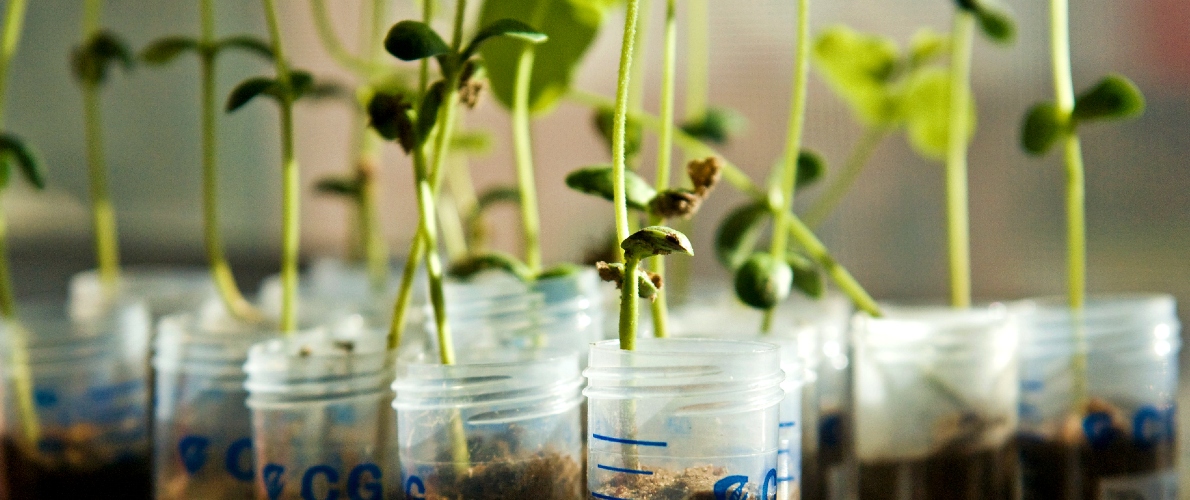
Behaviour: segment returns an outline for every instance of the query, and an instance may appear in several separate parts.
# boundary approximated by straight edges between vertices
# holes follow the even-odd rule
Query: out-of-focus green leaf
[[[450,53],[450,46],[428,25],[419,21],[405,20],[397,23],[391,28],[384,41],[385,49],[393,56],[405,61],[413,61]]]
[[[741,115],[733,110],[726,108],[712,108],[707,109],[706,113],[701,117],[696,118],[681,125],[681,129],[688,134],[703,141],[718,144],[726,144],[732,136],[743,130],[746,125],[746,119]]]
[[[362,183],[360,178],[356,177],[343,177],[334,176],[324,178],[318,181],[315,187],[318,192],[326,194],[342,196],[352,198],[356,198],[360,196],[362,189]]]
[[[163,38],[153,42],[141,52],[140,59],[146,63],[152,65],[162,65],[170,62],[182,53],[189,51],[199,52],[199,42],[191,37],[172,36]]]
[[[823,274],[819,268],[812,260],[805,256],[791,251],[787,256],[787,262],[793,272],[793,287],[808,297],[813,298],[821,298],[825,291],[826,284]]]
[[[901,102],[901,113],[905,121],[911,146],[922,156],[935,159],[944,158],[947,152],[950,122],[950,76],[944,68],[931,67],[915,72],[906,83],[906,90]],[[973,98],[968,115],[968,128],[965,132],[969,138],[974,134],[976,121],[975,105]]]
[[[802,150],[797,158],[796,186],[798,190],[808,187],[812,185],[821,179],[826,169],[826,161],[817,153],[810,150]]]
[[[568,187],[583,193],[599,196],[609,201],[614,201],[615,189],[613,179],[613,167],[606,165],[596,165],[581,168],[568,174],[565,180]],[[632,171],[625,171],[625,191],[627,206],[639,210],[647,210],[649,203],[657,193],[651,185]]]
[[[31,185],[40,190],[45,188],[45,176],[38,158],[20,137],[9,133],[0,133],[0,167],[3,171],[1,187],[7,186],[11,175],[10,171],[12,162],[15,162],[25,178]]]
[[[693,256],[693,248],[687,237],[679,231],[665,226],[649,226],[635,232],[622,242],[620,246],[624,250],[626,258],[636,258],[641,259],[654,256],[676,253]]]
[[[531,76],[529,95],[529,105],[532,113],[539,114],[550,110],[569,89],[575,72],[609,14],[609,9],[619,2],[612,0],[486,0],[481,8],[479,25],[484,26],[501,19],[513,19],[527,24],[548,36],[548,40],[535,48],[535,62]],[[506,107],[512,108],[517,63],[526,43],[517,40],[500,38],[485,42],[479,51],[487,66],[492,91],[498,101]]]
[[[945,34],[940,33],[930,28],[922,28],[915,32],[910,41],[910,64],[914,69],[939,60],[949,53],[950,45],[950,38]]]
[[[490,152],[492,147],[492,135],[484,131],[473,130],[471,131],[460,131],[452,135],[450,146],[451,151],[471,155],[482,155]]]
[[[625,153],[628,158],[632,158],[639,153],[643,140],[643,128],[638,121],[629,116],[627,117],[625,135]],[[598,132],[610,151],[612,147],[612,138],[614,126],[614,113],[612,109],[608,108],[600,108],[595,110],[594,120],[594,124]]]
[[[267,61],[271,61],[275,58],[272,48],[267,42],[257,37],[250,35],[233,35],[218,41],[215,45],[214,49],[217,54],[224,50],[233,49],[253,54]]]
[[[417,124],[418,142],[424,144],[437,122],[439,111],[446,93],[447,93],[446,82],[440,80],[431,86],[423,98],[418,110]]]
[[[752,202],[733,209],[723,220],[716,231],[715,240],[715,253],[718,261],[728,269],[737,269],[751,254],[759,238],[764,225],[771,213],[767,204]]]
[[[1076,99],[1075,107],[1072,116],[1077,122],[1101,119],[1122,119],[1138,116],[1143,113],[1145,106],[1145,98],[1137,86],[1124,75],[1114,74],[1106,77]]]
[[[770,309],[788,298],[792,288],[794,278],[792,269],[786,262],[773,258],[769,253],[757,252],[748,257],[742,265],[735,271],[734,286],[737,297],[748,306],[758,309]]]
[[[1027,152],[1033,155],[1041,155],[1047,152],[1060,137],[1062,132],[1061,118],[1055,105],[1049,101],[1037,104],[1030,108],[1023,123],[1021,136],[1022,146]]]
[[[131,70],[135,63],[132,53],[123,39],[109,31],[101,31],[96,33],[82,45],[75,49],[72,56],[74,75],[80,82],[90,85],[98,85],[105,81],[109,66],[113,63],[119,63],[125,71]]]
[[[525,23],[516,19],[504,18],[493,21],[481,28],[462,53],[462,60],[467,60],[474,54],[476,50],[489,40],[499,37],[534,44],[540,44],[548,40],[548,36],[544,33]]]
[[[858,119],[868,126],[887,124],[896,119],[896,107],[889,95],[888,85],[895,73],[900,55],[895,43],[886,38],[860,33],[844,26],[834,26],[826,30],[815,40],[812,52],[813,59],[830,88],[852,107]]]
[[[994,42],[1005,45],[1010,44],[1015,40],[1016,32],[1016,23],[1008,12],[997,7],[992,7],[984,5],[976,14],[979,25],[984,35]]]
[[[493,252],[469,257],[451,264],[449,272],[452,276],[465,280],[469,279],[482,272],[492,270],[498,270],[506,272],[516,277],[523,282],[531,282],[536,278],[528,267],[517,258],[509,254],[501,252]]]

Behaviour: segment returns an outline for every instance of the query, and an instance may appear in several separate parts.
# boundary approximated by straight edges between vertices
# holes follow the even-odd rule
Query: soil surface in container
[[[1092,401],[1087,410],[1110,419],[1111,425],[1097,437],[1094,444],[1088,441],[1082,425],[1086,417],[1069,419],[1062,435],[1045,438],[1033,435],[1021,435],[1017,440],[1021,458],[1023,500],[1101,500],[1101,487],[1104,480],[1134,476],[1144,476],[1173,469],[1176,459],[1173,436],[1156,443],[1139,443],[1133,438],[1129,422],[1119,410],[1101,401]]]
[[[70,499],[115,498],[127,500],[152,499],[151,462],[147,453],[100,466],[94,466],[91,461],[86,459],[90,454],[83,450],[67,450],[67,457],[79,457],[70,465],[50,464],[31,456],[11,439],[6,437],[3,441],[3,478],[5,484],[0,485],[0,490],[7,492],[7,498],[12,500],[33,499]]]
[[[184,472],[180,472],[164,480],[164,484],[158,484],[156,500],[188,500],[192,499],[213,500],[251,500],[255,498],[253,483],[240,481],[228,476],[211,474],[203,477],[192,477]]]
[[[425,500],[495,500],[518,499],[551,500],[579,500],[585,496],[582,469],[575,457],[549,450],[535,452],[517,449],[514,438],[501,437],[492,439],[472,438],[468,440],[472,466],[461,472],[456,469],[448,452],[437,457],[438,462],[444,464],[426,478]]]
[[[840,412],[828,412],[821,415],[818,425],[817,450],[813,451],[804,447],[802,451],[801,490],[800,500],[829,500],[837,497],[842,493],[831,491],[832,485],[831,474],[844,464],[850,454],[848,452],[851,441],[849,424],[851,420],[850,415]],[[849,481],[854,479],[844,478]]]
[[[598,493],[609,497],[639,500],[716,500],[714,484],[726,474],[721,467],[703,466],[689,468],[679,472],[664,470],[656,470],[650,475],[639,475],[621,474],[598,489]],[[746,484],[742,491],[732,491],[730,498],[761,498],[757,486],[753,484]]]
[[[922,459],[897,461],[861,461],[859,467],[859,500],[1013,500],[1016,494],[1017,456],[1015,448],[1009,443],[998,448],[970,451],[955,451],[944,449]]]

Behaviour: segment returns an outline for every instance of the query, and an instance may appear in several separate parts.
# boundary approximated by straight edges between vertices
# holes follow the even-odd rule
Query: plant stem
[[[639,48],[639,53],[634,54],[634,58],[630,66],[630,72],[633,78],[629,83],[628,102],[629,110],[644,110],[645,86],[647,75],[645,64],[647,60],[648,32],[652,10],[650,6],[649,0],[639,0],[637,14],[636,27],[633,44],[635,48]]]
[[[106,180],[107,172],[104,155],[101,109],[98,83],[82,83],[82,91],[84,106],[84,119],[90,190],[98,272],[105,289],[111,294],[119,280],[119,253],[116,220]],[[99,32],[102,6],[101,0],[85,0],[84,5],[83,27],[84,43],[88,42]]]
[[[524,240],[525,263],[534,274],[541,273],[542,261],[540,238],[540,218],[534,172],[534,164],[531,137],[531,121],[529,105],[529,97],[536,52],[536,44],[524,43],[517,65],[512,116],[517,179],[521,198],[522,229]],[[547,2],[537,2],[532,17],[532,26],[539,27],[546,11],[542,7]]]
[[[389,249],[380,228],[377,203],[377,173],[380,163],[380,137],[366,127],[362,130],[364,143],[356,164],[357,174],[361,180],[361,186],[357,209],[360,237],[363,245],[370,283],[374,291],[382,292],[389,275]]]
[[[800,153],[805,117],[810,46],[809,33],[809,0],[798,0],[796,36],[797,47],[795,52],[793,86],[791,97],[790,113],[784,160],[781,165],[780,186],[781,197],[775,214],[773,235],[770,246],[770,253],[773,259],[779,262],[785,262],[790,227],[796,187],[798,158]],[[770,333],[775,307],[765,310],[761,332]]]
[[[877,147],[888,134],[888,128],[879,126],[873,126],[866,129],[858,142],[856,143],[837,177],[828,185],[809,210],[803,220],[810,228],[818,228],[837,207],[842,198],[849,192],[855,181],[863,170]]]
[[[634,258],[627,258],[624,265],[624,276],[621,294],[621,312],[619,320],[619,330],[620,348],[624,350],[635,350],[635,345],[638,315],[638,302],[639,284],[637,275],[640,259]],[[629,0],[630,3],[637,0]]]
[[[445,300],[442,283],[442,265],[437,252],[437,225],[435,220],[434,197],[427,169],[424,151],[419,146],[413,151],[421,235],[426,247],[425,260],[430,281],[430,295],[439,345],[439,356],[442,364],[454,364],[456,360],[452,336],[447,318]]]
[[[351,54],[335,33],[326,4],[326,0],[311,0],[311,7],[317,33],[323,45],[327,51],[337,63],[360,76],[368,76],[376,73],[379,69],[374,61]]]
[[[1064,136],[1064,157],[1067,180],[1066,193],[1068,272],[1068,297],[1070,309],[1079,310],[1085,305],[1086,284],[1085,188],[1083,157],[1079,137],[1072,130]],[[1053,68],[1055,100],[1058,114],[1068,129],[1075,102],[1071,63],[1069,33],[1069,0],[1051,0],[1051,55]]]
[[[709,40],[708,31],[709,19],[708,6],[709,0],[686,0],[686,38],[687,42],[685,103],[684,108],[684,114],[687,120],[694,120],[704,117],[707,111],[709,91]]]
[[[292,108],[293,104],[293,97],[288,91],[282,93],[280,98],[281,118],[282,194],[283,210],[281,279],[283,294],[280,330],[288,335],[296,330],[296,306],[298,279],[298,266],[300,235],[300,172],[294,149]],[[263,0],[272,48],[275,56],[276,78],[287,89],[291,88],[291,76],[284,52],[275,0]]]
[[[429,83],[429,58],[420,60],[419,69],[419,75],[418,98],[423,98],[427,91]],[[422,0],[422,22],[428,25],[432,22],[434,0]]]
[[[6,101],[9,69],[19,43],[24,21],[26,6],[26,0],[10,0],[6,8],[3,26],[3,31],[0,35],[0,130],[3,130],[6,107]],[[8,258],[6,221],[2,206],[0,206],[0,319],[7,320],[16,318],[15,301],[12,288]]]
[[[661,127],[658,142],[657,172],[655,182],[658,192],[669,188],[671,172],[674,126],[675,76],[677,43],[676,0],[666,0],[666,8],[662,84],[660,108]],[[657,290],[656,296],[651,304],[652,316],[655,337],[663,338],[668,336],[667,320],[668,318],[666,290],[663,286]],[[665,270],[665,256],[657,256],[650,259],[652,263],[652,270],[664,280]],[[660,218],[654,216],[649,223],[655,225],[662,223]]]
[[[955,14],[952,36],[952,44],[950,70],[950,114],[946,168],[946,199],[947,209],[949,260],[952,306],[956,308],[970,308],[971,294],[969,225],[967,183],[967,157],[970,96],[969,92],[972,49],[975,25],[974,15],[959,8]]]
[[[790,226],[790,234],[795,242],[805,250],[806,254],[820,266],[831,278],[844,294],[850,298],[857,308],[875,317],[882,315],[879,307],[876,302],[849,272],[846,268],[837,262],[823,243],[803,221],[794,214],[789,218]]]
[[[202,82],[202,152],[204,240],[212,279],[225,306],[234,317],[247,321],[258,321],[262,315],[245,299],[236,282],[231,268],[225,256],[219,228],[218,201],[217,136],[216,69],[214,52],[200,51],[200,67]],[[213,0],[200,0],[201,33],[200,46],[211,47],[215,42],[215,21]]]

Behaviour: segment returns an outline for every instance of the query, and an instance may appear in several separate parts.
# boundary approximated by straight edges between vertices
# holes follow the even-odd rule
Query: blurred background
[[[1186,174],[1190,150],[1190,3],[1183,0],[1075,1],[1072,19],[1075,87],[1082,90],[1113,70],[1130,76],[1147,95],[1148,111],[1138,120],[1082,128],[1087,169],[1090,287],[1093,292],[1149,291],[1173,293],[1182,304],[1183,323],[1190,303],[1190,175]],[[1052,96],[1044,1],[1008,0],[1019,23],[1018,43],[1005,49],[977,38],[973,79],[980,120],[970,153],[970,189],[974,291],[984,301],[1059,294],[1064,292],[1063,174],[1058,153],[1039,159],[1027,157],[1018,146],[1018,128],[1027,106]],[[69,72],[68,55],[80,38],[81,8],[76,0],[43,0],[30,3],[25,35],[13,67],[8,127],[36,145],[47,167],[50,190],[34,194],[17,182],[4,200],[9,217],[17,290],[22,295],[64,294],[67,276],[93,265],[88,212],[80,94]],[[197,62],[185,56],[165,69],[143,67],[112,77],[103,94],[110,175],[125,263],[202,263]],[[941,164],[915,156],[899,133],[882,143],[864,175],[819,233],[841,262],[879,299],[939,299],[947,294]],[[782,151],[792,69],[794,1],[754,0],[745,2],[710,2],[710,104],[735,109],[748,119],[748,128],[721,152],[760,181]],[[220,162],[225,236],[232,261],[250,281],[276,271],[279,252],[280,178],[276,108],[262,102],[222,118]],[[575,260],[604,239],[611,227],[611,204],[566,190],[562,179],[573,168],[608,161],[607,149],[591,128],[591,110],[567,102],[533,124],[546,261]],[[299,103],[296,126],[304,183],[302,242],[306,258],[344,253],[350,215],[346,202],[313,193],[316,179],[350,168],[350,109],[338,102]],[[812,24],[817,30],[838,23],[891,36],[903,45],[920,26],[948,32],[953,8],[949,0],[838,0],[815,3]],[[107,2],[103,23],[138,50],[164,34],[197,34],[198,14],[194,2],[114,0]],[[838,168],[862,132],[848,109],[812,74],[806,143]],[[416,215],[408,160],[390,144],[381,175],[383,225],[395,255],[407,248]],[[508,114],[490,97],[464,118],[468,128],[488,130],[495,138],[493,150],[470,163],[478,188],[514,183]],[[283,0],[284,38],[296,66],[348,83],[352,82],[320,46],[306,0]],[[612,95],[623,14],[613,14],[574,81],[584,90]],[[743,197],[724,187],[713,195],[694,225],[696,277],[709,282],[726,278],[709,245],[718,220]],[[663,1],[648,0],[647,6],[645,109],[657,112]],[[219,34],[266,34],[258,2],[220,1]],[[273,71],[245,55],[220,59],[221,96],[246,77]],[[364,31],[358,24],[359,0],[335,0],[332,15],[339,34],[353,48]],[[496,212],[496,246],[515,252],[519,219],[512,210]],[[412,2],[400,1],[390,21],[419,16]],[[647,141],[641,164],[650,172],[656,148]],[[799,199],[811,202],[818,191],[809,188]]]

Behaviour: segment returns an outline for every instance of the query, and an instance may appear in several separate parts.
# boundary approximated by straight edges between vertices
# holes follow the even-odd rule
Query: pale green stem
[[[536,46],[532,44],[525,44],[518,61],[517,66],[512,117],[517,179],[521,198],[522,232],[523,230],[525,259],[526,264],[534,274],[541,273],[542,259],[540,240],[540,219],[534,171],[534,164],[531,137],[531,121],[529,105],[530,86],[536,51]],[[536,14],[540,14],[545,3],[540,2]],[[541,25],[539,21],[532,26]],[[541,16],[535,15],[534,20]]]
[[[421,99],[426,94],[429,83],[429,58],[421,60],[419,64],[419,75],[418,98]],[[422,9],[422,22],[428,25],[432,22],[434,0],[423,0],[421,5]]]
[[[807,251],[808,255],[823,268],[840,289],[860,309],[868,312],[874,316],[881,316],[880,310],[872,298],[841,264],[836,261],[825,246],[801,220],[796,214],[791,214],[790,235],[797,244]],[[758,188],[744,172],[709,146],[679,129],[675,131],[675,142],[690,157],[705,157],[714,156],[721,159],[723,168],[722,173],[725,180],[740,192],[757,201],[767,201],[767,194]],[[576,102],[595,108],[605,108],[610,106],[610,101],[602,96],[585,92],[572,90],[566,96]],[[630,114],[634,120],[638,120],[645,128],[657,131],[660,127],[660,121],[652,115],[637,112]]]
[[[1079,137],[1069,126],[1075,102],[1072,74],[1069,34],[1069,0],[1051,0],[1051,53],[1056,107],[1063,124],[1068,131],[1063,139],[1066,180],[1068,303],[1071,309],[1074,328],[1075,349],[1071,361],[1071,368],[1074,375],[1072,393],[1076,408],[1082,409],[1089,397],[1087,375],[1086,332],[1084,311],[1086,296],[1086,276],[1087,272],[1086,253],[1085,173]]]
[[[858,142],[856,143],[838,175],[826,188],[807,212],[803,220],[810,228],[817,228],[830,216],[853,185],[866,166],[877,147],[889,133],[887,127],[873,126],[866,129]]]
[[[281,119],[282,195],[283,209],[281,278],[283,295],[280,328],[287,336],[296,330],[297,322],[296,305],[298,281],[298,266],[300,235],[300,171],[294,148],[292,105],[292,96],[287,92],[283,92],[280,99]],[[276,79],[286,88],[290,88],[290,71],[284,54],[279,22],[274,0],[263,0],[277,74]]]
[[[3,130],[7,99],[7,86],[10,65],[19,44],[25,15],[26,5],[26,0],[10,0],[6,8],[2,35],[0,35],[0,130]],[[0,319],[11,320],[16,318],[15,301],[12,288],[8,258],[6,220],[0,205]]]
[[[773,259],[779,262],[785,261],[796,188],[798,156],[800,152],[804,125],[809,67],[810,40],[809,31],[809,0],[798,0],[796,36],[796,49],[794,61],[794,72],[788,131],[785,148],[785,158],[781,165],[782,171],[779,177],[781,183],[779,187],[781,195],[774,221],[774,229],[770,247],[770,253]],[[771,330],[775,307],[765,310],[762,326],[762,331],[768,334]]]
[[[627,4],[618,74],[613,126],[613,146],[612,150],[613,164],[614,204],[617,238],[617,251],[622,261],[626,256],[619,244],[628,238],[629,225],[625,191],[626,161],[626,128],[629,104],[630,71],[632,66],[633,50],[640,0],[627,0]],[[625,263],[625,273],[621,306],[619,327],[620,349],[632,350],[635,344],[637,313],[636,270],[638,259],[627,259]]]
[[[621,313],[619,319],[619,332],[620,348],[624,350],[634,350],[636,337],[638,314],[638,303],[639,283],[637,276],[640,259],[628,257],[624,265],[624,276],[621,294]],[[632,3],[637,0],[627,0]]]
[[[254,321],[261,319],[261,314],[242,294],[234,278],[233,271],[225,256],[219,226],[218,203],[217,131],[216,74],[215,53],[205,50],[200,53],[200,67],[202,82],[202,161],[203,185],[204,241],[212,278],[221,299],[231,314],[241,320]],[[213,0],[200,0],[201,33],[200,46],[211,47],[215,42],[215,21]]]
[[[956,308],[970,308],[971,296],[970,257],[967,173],[967,157],[970,96],[969,92],[972,49],[975,25],[974,15],[961,9],[955,13],[952,35],[950,77],[949,128],[946,167],[946,195],[950,278],[952,306]]]
[[[441,237],[446,251],[448,262],[453,262],[465,259],[468,255],[468,243],[466,239],[466,233],[457,203],[450,193],[436,197],[438,216],[441,226]]]
[[[709,16],[709,0],[686,0],[686,38],[687,44],[684,115],[688,121],[704,117],[707,111],[709,91],[709,38],[708,34]]]
[[[99,84],[84,83],[82,90],[84,105],[84,119],[90,190],[98,272],[105,289],[111,294],[119,279],[119,253],[116,220],[106,180],[107,173],[104,155],[101,108],[99,96]],[[84,4],[83,27],[84,43],[89,41],[100,31],[102,4],[101,0],[86,0]]]
[[[402,339],[413,290],[413,281],[424,251],[424,240],[419,221],[418,231],[414,234],[403,272],[402,279],[393,308],[393,317],[387,337],[387,346],[390,351],[396,351],[399,347]]]
[[[666,8],[662,84],[660,108],[661,127],[658,142],[657,174],[655,179],[656,189],[662,191],[669,188],[671,174],[674,125],[675,78],[677,42],[676,0],[666,0]],[[656,337],[663,338],[668,336],[667,320],[668,318],[666,290],[663,286],[657,290],[657,294],[651,305],[654,333]],[[653,272],[662,277],[663,283],[665,274],[665,256],[656,256],[651,259]],[[649,223],[656,225],[661,223],[660,218],[653,218]]]
[[[414,165],[421,234],[427,249],[425,253],[425,262],[430,280],[430,296],[439,344],[439,356],[442,364],[454,364],[456,359],[452,336],[447,318],[445,300],[442,283],[442,265],[437,253],[437,226],[435,215],[432,187],[427,169],[424,151],[419,147],[414,149]]]
[[[361,180],[361,187],[357,210],[358,214],[360,238],[362,242],[371,286],[377,291],[382,291],[389,275],[389,250],[380,227],[377,203],[377,179],[381,153],[380,148],[381,138],[372,131],[365,128],[362,132],[364,136],[364,144],[356,165],[357,173]]]
[[[380,69],[374,61],[351,54],[336,34],[326,4],[326,0],[311,0],[311,6],[317,33],[323,45],[327,51],[337,63],[358,75],[366,77],[376,73]]]

